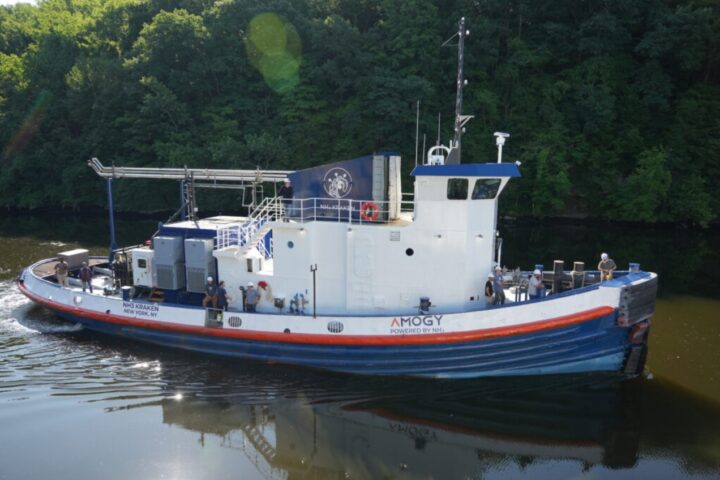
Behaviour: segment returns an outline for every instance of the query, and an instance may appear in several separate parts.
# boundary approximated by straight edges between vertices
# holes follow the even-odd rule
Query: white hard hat
[[[495,267],[496,272],[497,270],[501,270],[502,272],[502,267],[498,265]]]
[[[494,278],[494,274],[492,272],[488,274],[488,278]]]
[[[248,282],[247,286],[250,287],[254,287],[254,286],[253,282]]]
[[[212,276],[208,276],[207,279],[208,282],[212,282],[213,281],[213,277]]]
[[[602,253],[601,255],[601,259],[603,260],[607,260],[608,258],[608,254],[606,253]]]
[[[284,181],[286,183],[291,183],[291,182],[289,178],[285,178]]]
[[[540,275],[542,273],[539,269],[535,269],[533,272],[534,275]]]

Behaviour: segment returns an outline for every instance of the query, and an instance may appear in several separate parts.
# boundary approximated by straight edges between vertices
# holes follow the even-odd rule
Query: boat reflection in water
[[[303,373],[301,380],[294,381],[296,370],[281,370],[283,377],[267,378],[268,369],[256,376],[249,372],[228,382],[209,370],[206,384],[213,387],[188,389],[187,385],[199,385],[197,376],[191,382],[179,375],[167,379],[168,397],[161,401],[163,422],[200,433],[201,443],[210,434],[222,437],[224,446],[244,451],[263,475],[274,478],[364,478],[404,477],[461,478],[480,475],[489,470],[523,469],[536,462],[561,459],[580,472],[598,464],[611,468],[629,468],[637,463],[639,448],[639,430],[632,411],[634,382],[621,382],[615,377],[595,376],[437,383],[401,380],[360,379]],[[182,401],[178,401],[173,393],[183,391]]]

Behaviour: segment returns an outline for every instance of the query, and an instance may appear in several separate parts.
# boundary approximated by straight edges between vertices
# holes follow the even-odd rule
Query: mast
[[[462,110],[464,78],[464,70],[463,66],[464,60],[465,17],[462,17],[459,22],[458,31],[458,67],[457,82],[456,105],[455,113],[454,142],[458,152],[458,159],[460,158],[461,150],[462,127],[461,122]]]
[[[454,136],[450,153],[445,163],[452,164],[459,164],[461,160],[461,145],[464,126],[473,116],[462,114],[463,92],[463,87],[468,83],[464,76],[464,43],[465,37],[469,35],[470,31],[465,29],[465,16],[459,20],[458,27],[458,32],[449,40],[445,42],[444,46],[457,35],[458,41],[457,45],[458,49],[458,63],[457,84],[456,103],[454,129]]]

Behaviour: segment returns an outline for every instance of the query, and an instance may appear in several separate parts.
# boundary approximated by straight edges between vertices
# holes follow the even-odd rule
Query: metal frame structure
[[[256,194],[258,190],[262,193],[262,182],[269,182],[275,183],[284,181],[293,170],[262,170],[218,169],[196,168],[140,167],[128,167],[104,166],[99,159],[94,157],[89,160],[88,164],[96,174],[107,181],[110,234],[110,246],[108,258],[112,262],[117,245],[115,236],[114,207],[112,188],[112,180],[124,178],[173,180],[180,181],[180,188],[181,208],[170,218],[174,218],[179,214],[183,220],[196,221],[195,187],[206,188],[245,189],[249,186],[252,190],[251,201],[247,206],[251,208],[255,206]],[[195,184],[199,180],[205,182]]]

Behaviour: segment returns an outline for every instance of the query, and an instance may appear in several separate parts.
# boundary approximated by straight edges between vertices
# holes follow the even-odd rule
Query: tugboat
[[[498,199],[511,178],[520,177],[519,164],[502,162],[502,149],[509,135],[496,131],[497,163],[461,164],[461,135],[470,116],[462,115],[464,21],[458,27],[458,77],[454,137],[448,146],[434,145],[413,169],[414,189],[412,200],[404,201],[399,154],[386,152],[297,171],[286,171],[105,167],[95,158],[88,163],[108,184],[111,244],[109,257],[90,257],[85,249],[65,252],[27,267],[18,278],[19,288],[28,298],[86,329],[158,345],[243,359],[282,363],[356,374],[455,378],[605,372],[638,375],[644,368],[650,322],[655,304],[658,276],[631,263],[626,271],[613,271],[608,278],[576,261],[569,272],[559,260],[550,269],[538,264],[532,271],[509,271],[501,266],[501,245],[497,233]],[[179,181],[182,194],[182,207],[143,245],[120,248],[115,245],[112,198],[112,181],[125,178],[153,178]],[[237,188],[244,192],[248,216],[197,218],[194,189],[203,187]],[[490,273],[495,284],[497,301],[489,301],[483,289]],[[532,299],[527,294],[528,280],[534,273],[542,282]],[[215,285],[223,281],[228,303],[218,305]],[[62,258],[70,275],[59,282],[55,267]],[[90,268],[92,292],[77,278]],[[286,180],[292,188],[277,189]]]

